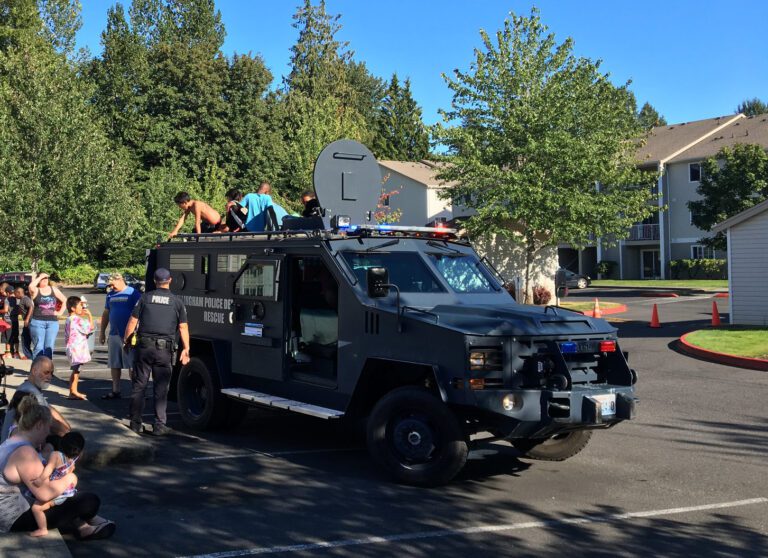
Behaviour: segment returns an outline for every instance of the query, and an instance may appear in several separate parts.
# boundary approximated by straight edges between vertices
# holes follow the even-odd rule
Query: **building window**
[[[715,259],[715,253],[713,248],[701,245],[691,245],[691,255],[692,259]]]
[[[689,182],[699,182],[701,178],[701,167],[700,163],[689,163]]]

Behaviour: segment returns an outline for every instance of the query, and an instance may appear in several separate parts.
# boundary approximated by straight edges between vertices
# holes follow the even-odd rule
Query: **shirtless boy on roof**
[[[169,235],[169,239],[177,235],[183,226],[188,215],[193,214],[195,219],[194,233],[213,233],[221,222],[221,217],[217,211],[204,202],[197,200],[192,200],[190,196],[187,192],[180,192],[174,197],[174,201],[183,212],[173,231]]]

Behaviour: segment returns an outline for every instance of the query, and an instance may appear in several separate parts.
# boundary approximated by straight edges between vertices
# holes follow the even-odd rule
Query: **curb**
[[[80,432],[86,437],[86,449],[78,464],[96,469],[116,463],[150,463],[154,459],[155,445],[144,437],[131,431],[124,422],[107,414],[90,401],[74,401],[66,399],[68,388],[57,385],[55,380],[44,392],[49,404],[55,407],[71,425],[72,429]],[[19,374],[19,372],[28,372],[31,361],[23,361],[22,366],[13,366],[15,372],[6,377],[9,400],[15,392],[15,388],[27,379],[27,374]],[[128,399],[125,403],[127,409]]]
[[[60,533],[57,529],[52,529],[47,536],[36,538],[30,537],[26,532],[5,533],[0,536],[0,554],[5,558],[71,558],[71,553]]]
[[[601,315],[607,315],[616,314],[626,312],[628,309],[626,305],[622,304],[611,308],[601,309]],[[585,316],[594,317],[594,311],[592,310],[580,312]]]
[[[677,298],[681,296],[678,293],[674,292],[663,292],[647,291],[639,292],[640,296],[652,298]]]
[[[727,292],[721,292],[714,295],[715,298],[729,298],[729,293]]]
[[[686,337],[693,332],[689,332],[680,337],[679,341],[681,350],[688,355],[698,357],[713,362],[730,366],[762,371],[768,371],[768,360],[745,357],[712,351],[699,347],[687,341]]]

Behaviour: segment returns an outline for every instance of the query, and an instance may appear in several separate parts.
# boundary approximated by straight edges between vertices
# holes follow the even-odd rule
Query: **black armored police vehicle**
[[[469,243],[447,229],[366,224],[381,191],[380,168],[369,150],[356,142],[341,140],[326,146],[315,164],[314,186],[324,216],[285,219],[278,229],[257,233],[180,235],[149,252],[146,288],[156,267],[168,267],[173,277],[171,288],[187,304],[192,360],[185,366],[176,365],[172,387],[186,425],[202,429],[230,425],[243,417],[248,405],[268,406],[329,420],[365,420],[368,446],[373,459],[401,483],[435,486],[450,481],[465,464],[472,435],[483,432],[507,441],[531,459],[564,460],[583,450],[594,430],[609,428],[634,416],[636,376],[619,347],[615,329],[606,322],[552,306],[539,307],[517,304]]]

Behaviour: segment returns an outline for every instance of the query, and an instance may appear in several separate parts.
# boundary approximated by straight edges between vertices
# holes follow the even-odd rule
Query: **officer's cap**
[[[119,272],[114,272],[110,274],[108,278],[108,282],[110,283],[113,281],[123,281],[124,279],[123,275]]]
[[[171,278],[171,274],[169,270],[161,267],[155,270],[154,275],[154,281],[160,283],[169,281]]]

